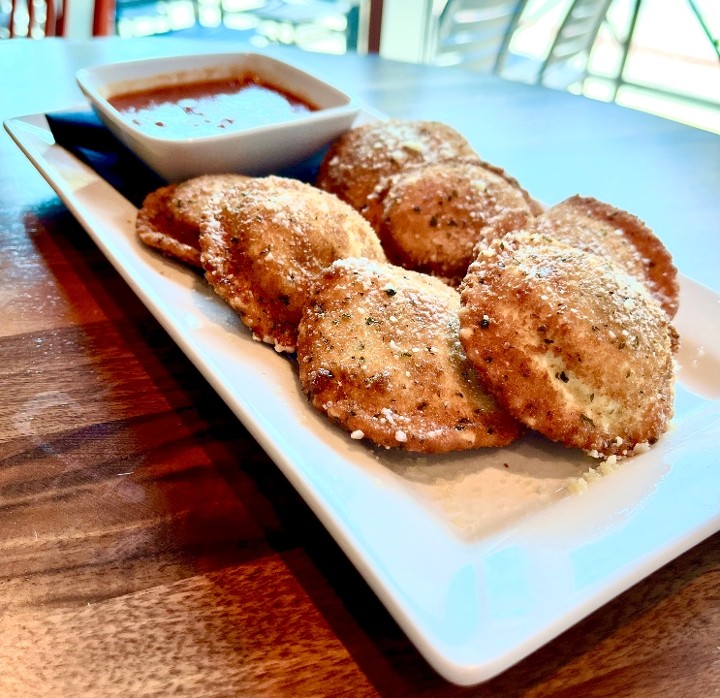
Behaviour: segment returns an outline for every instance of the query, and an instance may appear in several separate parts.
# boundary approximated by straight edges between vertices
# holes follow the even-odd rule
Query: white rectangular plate
[[[446,679],[463,686],[487,680],[524,657],[645,576],[720,529],[720,297],[685,277],[681,279],[681,306],[675,324],[681,336],[675,418],[671,430],[649,452],[624,462],[617,470],[591,482],[580,495],[570,484],[595,464],[588,457],[529,436],[509,448],[424,458],[375,449],[354,441],[313,410],[302,394],[293,362],[278,356],[270,346],[255,342],[233,313],[195,274],[150,251],[137,240],[134,230],[135,208],[102,179],[54,142],[42,114],[9,119],[7,130],[136,293],[269,454],[315,512],[430,664]]]

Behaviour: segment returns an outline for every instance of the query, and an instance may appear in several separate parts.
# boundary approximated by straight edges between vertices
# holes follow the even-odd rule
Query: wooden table
[[[676,559],[489,683],[465,690],[443,681],[423,660],[300,497],[114,270],[4,131],[0,149],[0,696],[272,695],[677,696],[712,696],[720,691],[720,538],[717,534]],[[296,61],[327,77],[341,77],[369,104],[391,115],[440,119],[465,133],[485,159],[505,167],[542,201],[553,202],[579,191],[632,210],[657,230],[684,271],[720,291],[720,137],[659,119],[567,95],[466,73],[365,59],[297,54]],[[81,43],[52,39],[0,43],[3,82],[1,118],[68,107],[82,100],[72,76],[77,69],[102,62],[215,47],[160,40],[99,39]]]

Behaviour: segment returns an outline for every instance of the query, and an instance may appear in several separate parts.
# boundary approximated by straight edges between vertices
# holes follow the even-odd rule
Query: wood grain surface
[[[0,696],[635,696],[720,696],[720,537],[716,534],[645,579],[503,674],[480,686],[459,689],[440,678],[421,657],[298,494],[114,270],[4,131],[0,140]],[[296,56],[318,73],[345,77],[366,102],[391,115],[440,119],[465,132],[488,159],[507,168],[542,200],[553,201],[581,190],[631,209],[659,230],[682,268],[693,269],[693,277],[719,291],[720,138],[651,117],[575,97],[455,71],[390,63],[374,58]],[[78,43],[52,39],[5,42],[0,48],[3,76],[1,118],[71,106],[82,101],[73,77],[76,69],[106,61],[216,48],[161,39],[136,40],[101,39]],[[501,145],[491,132],[500,127],[517,136]]]

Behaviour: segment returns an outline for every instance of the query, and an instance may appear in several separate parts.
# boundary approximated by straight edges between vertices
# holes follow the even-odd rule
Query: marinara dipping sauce
[[[148,134],[169,138],[183,138],[215,135],[228,131],[242,130],[290,120],[297,115],[317,110],[316,106],[297,96],[261,80],[253,74],[226,78],[170,85],[145,90],[114,95],[108,99],[111,105],[121,112],[135,125]]]

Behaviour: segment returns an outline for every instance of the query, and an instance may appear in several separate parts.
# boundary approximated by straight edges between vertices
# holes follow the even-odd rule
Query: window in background
[[[647,111],[720,133],[720,2],[714,0],[531,0],[514,2],[518,12],[512,21],[507,18],[508,1],[496,0],[385,0],[381,55],[399,60],[420,61],[442,65],[456,64],[469,69],[500,74],[508,79],[545,84]],[[490,44],[500,53],[495,64],[483,53]],[[497,40],[505,25],[509,32],[504,42]]]
[[[117,0],[117,32],[124,37],[167,34],[242,41],[259,48],[274,44],[297,45],[305,50],[338,54],[357,49],[361,23],[364,19],[363,10],[368,0]]]
[[[622,66],[623,51],[612,34],[612,27],[631,27],[635,0],[617,0],[613,3],[607,25],[598,37],[589,66],[590,78],[583,89],[587,95],[603,99],[614,99],[621,104],[664,116],[720,133],[720,50],[718,46],[720,35],[720,3],[715,0],[646,0],[639,5],[630,43]]]

